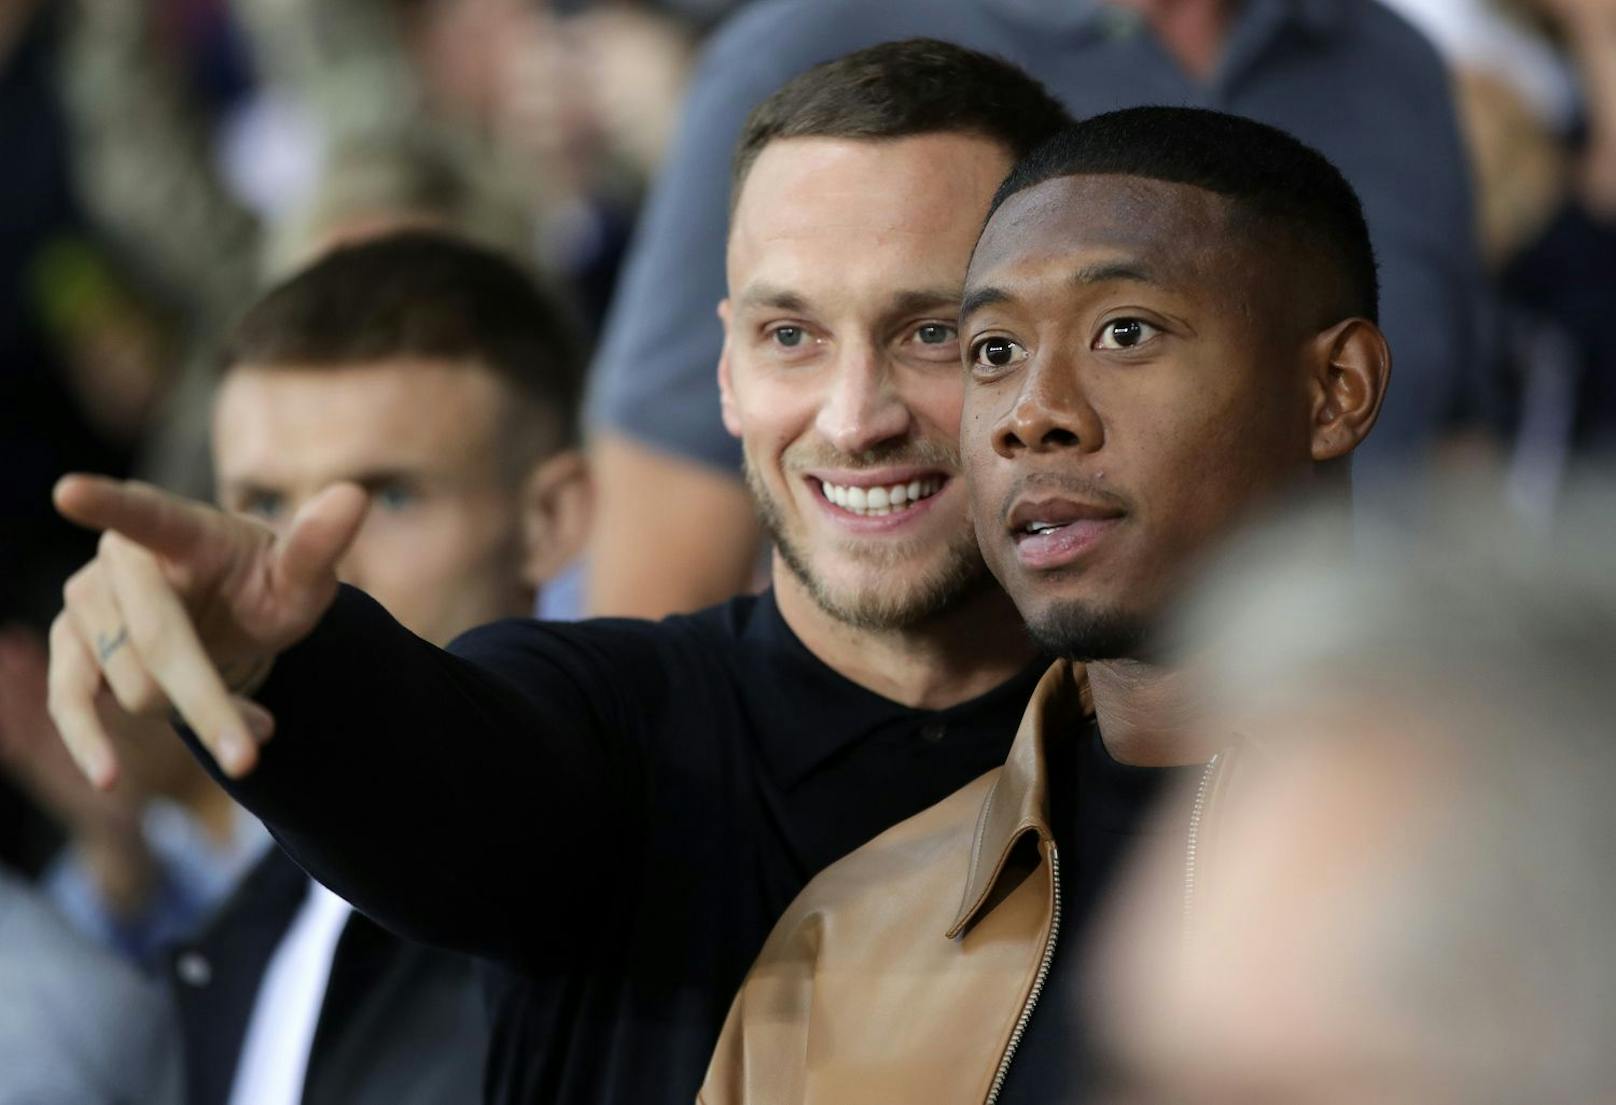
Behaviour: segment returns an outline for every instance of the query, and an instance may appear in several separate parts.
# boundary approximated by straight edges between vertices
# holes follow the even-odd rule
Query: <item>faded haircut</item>
[[[1321,154],[1285,131],[1239,116],[1203,109],[1175,107],[1138,107],[1101,114],[1063,128],[1017,164],[995,194],[988,217],[1010,197],[1052,179],[1071,176],[1123,175],[1197,187],[1224,197],[1243,225],[1261,227],[1301,246],[1316,265],[1328,268],[1344,289],[1343,317],[1359,317],[1378,322],[1379,293],[1376,260],[1359,198],[1338,168]]]

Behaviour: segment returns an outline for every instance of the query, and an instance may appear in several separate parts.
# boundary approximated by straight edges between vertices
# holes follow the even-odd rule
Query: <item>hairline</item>
[[[729,223],[732,228],[743,190],[757,162],[768,149],[783,141],[816,139],[841,142],[874,144],[895,142],[916,138],[954,136],[980,139],[997,147],[1008,156],[1013,167],[1018,155],[1013,145],[999,136],[989,133],[983,128],[973,126],[932,128],[889,134],[861,134],[809,131],[798,133],[780,133],[772,135],[751,150],[750,155],[743,160],[738,155],[732,167],[729,206]]]

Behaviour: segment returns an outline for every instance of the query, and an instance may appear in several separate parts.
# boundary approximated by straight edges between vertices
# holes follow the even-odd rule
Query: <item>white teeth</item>
[[[839,507],[852,513],[867,516],[885,516],[930,496],[940,490],[945,481],[940,477],[930,477],[884,487],[871,487],[845,486],[822,482],[823,495]]]
[[[1058,524],[1041,521],[1034,521],[1029,523],[1024,527],[1028,533],[1039,534],[1051,531],[1060,528]]]

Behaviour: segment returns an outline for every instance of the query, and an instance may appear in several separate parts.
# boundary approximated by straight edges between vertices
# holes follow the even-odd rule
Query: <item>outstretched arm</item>
[[[609,699],[589,691],[589,674],[612,668],[610,640],[556,641],[535,627],[514,642],[497,630],[470,635],[459,657],[421,641],[359,592],[339,588],[334,569],[363,517],[365,498],[355,487],[334,487],[310,503],[281,539],[248,521],[141,486],[75,476],[58,487],[58,504],[69,517],[107,531],[98,556],[67,585],[67,606],[53,629],[50,702],[57,725],[87,776],[104,786],[117,776],[114,730],[132,715],[178,714],[203,760],[267,824],[306,868],[356,905],[407,936],[499,958],[531,960],[590,937],[557,899],[593,882],[620,893],[603,872],[637,840],[635,762]]]

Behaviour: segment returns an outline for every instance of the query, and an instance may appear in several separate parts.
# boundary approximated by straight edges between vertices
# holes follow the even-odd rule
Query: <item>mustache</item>
[[[785,467],[792,470],[819,468],[871,469],[892,466],[936,467],[957,473],[962,467],[959,448],[935,441],[919,440],[886,443],[858,452],[846,452],[819,442],[806,442],[787,450],[782,459]]]
[[[1017,502],[1025,498],[1041,495],[1072,498],[1092,503],[1101,503],[1112,506],[1125,513],[1131,510],[1131,503],[1126,497],[1088,477],[1072,473],[1052,472],[1035,472],[1018,477],[1006,492],[1001,505],[1001,518],[1008,519]]]

